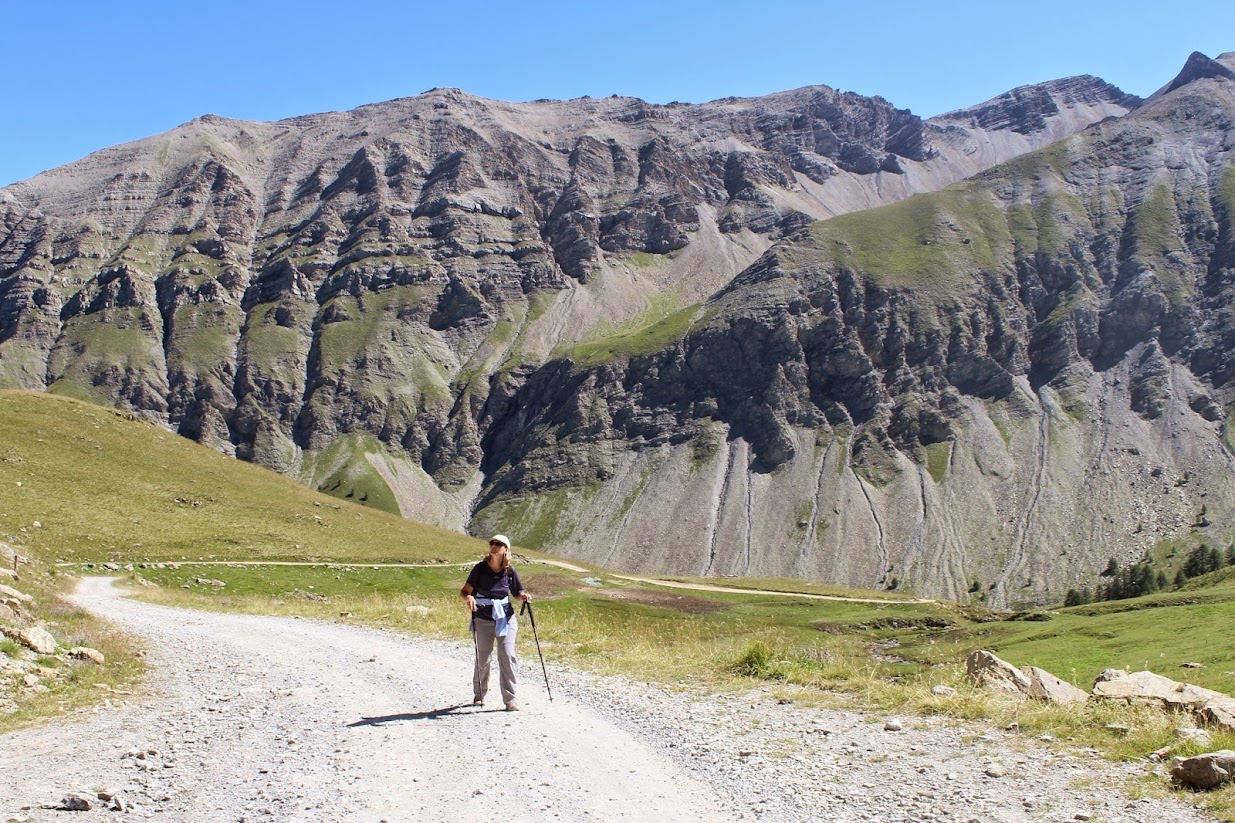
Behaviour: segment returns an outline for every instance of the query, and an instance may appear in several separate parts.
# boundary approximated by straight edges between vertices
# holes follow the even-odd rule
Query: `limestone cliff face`
[[[1134,559],[1156,542],[1216,522],[1230,528],[1235,464],[1223,425],[1233,398],[1235,328],[1229,310],[1235,290],[1235,81],[1213,71],[1177,87],[1136,111],[939,192],[813,225],[771,249],[696,311],[678,344],[586,368],[552,363],[526,382],[512,404],[525,412],[490,426],[489,481],[477,522],[509,524],[512,509],[568,554],[616,565],[680,573],[810,577],[963,597],[975,587],[996,604],[1039,603],[1096,574],[1108,558]]]
[[[913,478],[918,459],[937,469],[974,434],[957,417],[1024,395],[1023,417],[1037,421],[1056,375],[1078,361],[1042,328],[1076,264],[1053,256],[1072,214],[1036,188],[990,209],[1018,226],[1047,206],[1064,210],[1033,251],[1000,249],[986,271],[948,270],[941,278],[1000,287],[1012,296],[976,315],[993,329],[948,342],[977,310],[961,285],[944,301],[902,273],[913,253],[884,273],[880,248],[918,230],[920,204],[906,200],[885,229],[828,241],[825,233],[884,219],[864,210],[932,191],[1135,108],[1139,102],[1093,77],[1015,90],[981,106],[926,122],[883,101],[816,87],[760,98],[658,106],[627,98],[502,104],[447,89],[345,112],[260,124],[207,117],[0,190],[0,385],[69,393],[139,412],[188,436],[349,497],[455,527],[503,525],[532,542],[633,569],[794,574],[873,585],[895,577],[924,591],[952,593],[972,567],[991,580],[1011,562],[1002,543],[985,552],[984,520],[949,521],[946,553],[931,525],[901,510],[937,514],[949,501]],[[1175,402],[1179,346],[1155,339],[1124,383],[1146,409]],[[1009,422],[1001,472],[1016,476],[1043,451]],[[1224,384],[1198,371],[1195,382],[1220,417]],[[1135,259],[1123,237],[1108,233],[1104,261]],[[1155,305],[1124,301],[1120,322],[1152,319]],[[909,524],[922,558],[912,571],[898,542]],[[1013,529],[1028,546],[1047,520],[1039,513]],[[785,477],[818,491],[790,505]],[[1068,176],[1041,186],[1089,191]],[[1211,73],[1169,93],[1226,80]],[[1117,187],[1125,212],[1140,190]],[[1006,186],[1033,186],[1005,169]],[[931,557],[950,559],[947,573],[931,568]],[[986,480],[982,493],[1013,501]],[[851,258],[823,260],[847,243]],[[1112,335],[1087,326],[1077,339]]]

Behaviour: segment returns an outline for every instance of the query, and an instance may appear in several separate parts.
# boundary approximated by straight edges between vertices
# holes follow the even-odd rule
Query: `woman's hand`
[[[470,594],[464,596],[465,603],[468,608],[470,612],[474,613],[477,609],[477,604],[474,596]]]
[[[530,602],[531,598],[530,594],[525,590],[520,593],[519,596],[524,603]]]

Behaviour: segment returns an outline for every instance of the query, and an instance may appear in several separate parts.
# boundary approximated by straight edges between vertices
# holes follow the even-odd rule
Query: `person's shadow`
[[[366,726],[378,726],[394,722],[422,720],[436,720],[453,716],[458,717],[496,711],[505,711],[502,707],[487,710],[469,703],[464,703],[441,708],[433,709],[421,712],[405,713],[373,717],[365,717],[347,726],[351,728]],[[460,709],[470,709],[471,711],[461,712]]]

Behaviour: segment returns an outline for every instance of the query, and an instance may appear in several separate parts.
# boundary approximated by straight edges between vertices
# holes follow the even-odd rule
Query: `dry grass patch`
[[[581,590],[576,577],[548,572],[535,571],[524,573],[520,568],[520,577],[529,593],[536,601],[560,598],[568,594]]]
[[[661,608],[666,608],[687,614],[700,615],[726,611],[728,607],[723,602],[696,596],[677,594],[656,590],[634,589],[617,589],[607,588],[598,591],[603,595],[612,599]]]

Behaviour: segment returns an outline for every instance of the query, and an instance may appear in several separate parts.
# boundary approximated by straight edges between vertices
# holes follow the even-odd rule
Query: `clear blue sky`
[[[815,84],[882,97],[925,117],[983,101],[1016,86],[1077,74],[1093,74],[1143,97],[1170,81],[1193,50],[1212,56],[1235,49],[1235,1],[1179,0],[1172,2],[1081,0],[886,2],[760,0],[707,2],[559,0],[345,2],[232,0],[192,3],[119,0],[0,1],[0,48],[6,71],[0,98],[0,187],[106,147],[155,134],[208,112],[238,119],[273,120],[320,111],[343,110],[448,85],[501,101],[626,94],[655,102],[702,102],[730,95],[753,96]]]

